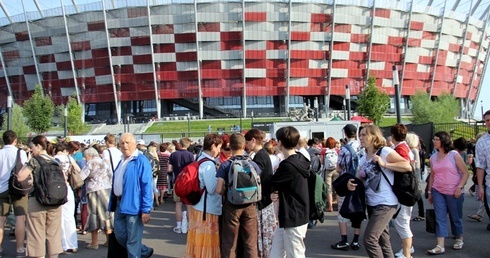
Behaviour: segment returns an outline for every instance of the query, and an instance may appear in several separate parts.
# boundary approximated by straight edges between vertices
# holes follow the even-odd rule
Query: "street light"
[[[350,99],[350,90],[349,85],[346,85],[345,87],[346,93],[345,91],[346,98],[345,96],[346,101],[347,115],[347,120],[351,120],[351,109],[350,104],[351,106]]]
[[[343,116],[344,120],[348,120],[345,118],[347,118],[346,111],[346,100],[347,99],[343,98],[342,106],[343,110]]]
[[[251,111],[251,128],[253,128],[254,118],[254,113],[255,112]]]
[[[318,108],[319,102],[318,104],[318,100],[315,96],[314,103],[315,116],[317,123],[319,120]]]
[[[68,110],[66,106],[65,105],[64,112],[64,137],[66,140],[67,134],[67,125],[68,121],[67,120]]]
[[[482,122],[484,119],[483,115],[484,113],[483,104],[483,100],[481,100],[481,112]],[[9,117],[10,119],[10,114]]]
[[[188,126],[188,130],[187,137],[190,137],[190,113],[187,114]]]
[[[7,98],[7,109],[8,114],[7,127],[8,130],[11,130],[12,120],[12,103],[13,101],[12,96],[9,95]]]
[[[395,64],[393,67],[393,85],[395,88],[395,106],[397,119],[397,123],[400,124],[401,124],[400,102],[399,83],[399,77],[397,67]]]

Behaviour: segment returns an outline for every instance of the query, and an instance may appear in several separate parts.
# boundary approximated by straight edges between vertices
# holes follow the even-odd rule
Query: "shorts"
[[[181,202],[180,197],[177,196],[174,190],[173,192],[173,198],[174,202]]]
[[[8,215],[10,211],[10,206],[13,205],[14,212],[15,216],[19,216],[26,215],[27,213],[28,201],[28,197],[27,195],[23,196],[14,195],[10,195],[8,190],[0,194],[0,216],[8,216]]]

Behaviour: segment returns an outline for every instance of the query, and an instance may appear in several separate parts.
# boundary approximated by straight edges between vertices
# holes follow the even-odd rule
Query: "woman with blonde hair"
[[[391,186],[394,180],[394,173],[411,171],[411,167],[408,161],[403,158],[391,148],[387,147],[383,136],[379,128],[374,125],[367,125],[360,131],[359,138],[362,147],[365,148],[366,154],[360,159],[359,170],[357,177],[363,180],[366,193],[366,201],[369,219],[365,229],[363,239],[365,247],[369,257],[385,257],[385,254],[393,254],[391,246],[388,224],[396,212],[398,205],[398,200],[393,191]],[[347,184],[347,188],[351,191],[355,190],[357,186],[352,178]],[[383,176],[383,172],[387,179]]]
[[[420,164],[425,161],[420,159],[419,147],[420,141],[418,135],[417,135],[413,132],[409,132],[407,135],[405,140],[414,156],[414,169],[415,175],[418,181],[419,189],[422,183],[421,176],[421,168]],[[417,201],[418,207],[418,216],[413,219],[413,221],[421,221],[425,220],[425,214],[424,203],[422,198],[421,198]],[[422,191],[422,189],[418,190]]]

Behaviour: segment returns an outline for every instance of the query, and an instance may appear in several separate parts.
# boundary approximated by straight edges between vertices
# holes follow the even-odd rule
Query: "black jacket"
[[[363,182],[349,173],[344,173],[332,183],[333,187],[338,195],[345,197],[341,207],[339,208],[339,212],[342,217],[349,219],[352,221],[361,221],[366,218],[366,211],[365,188]],[[357,186],[355,191],[351,191],[347,189],[347,184],[350,179],[354,179]]]
[[[271,179],[272,191],[279,191],[279,227],[283,228],[296,227],[308,223],[309,219],[309,212],[310,206],[308,186],[308,178],[310,175],[310,161],[300,153],[296,153],[281,162],[277,170]]]

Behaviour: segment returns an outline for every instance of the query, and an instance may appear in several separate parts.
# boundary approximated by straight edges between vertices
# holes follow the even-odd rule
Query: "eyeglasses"
[[[438,138],[434,138],[431,140],[436,141],[440,141],[440,139]]]

